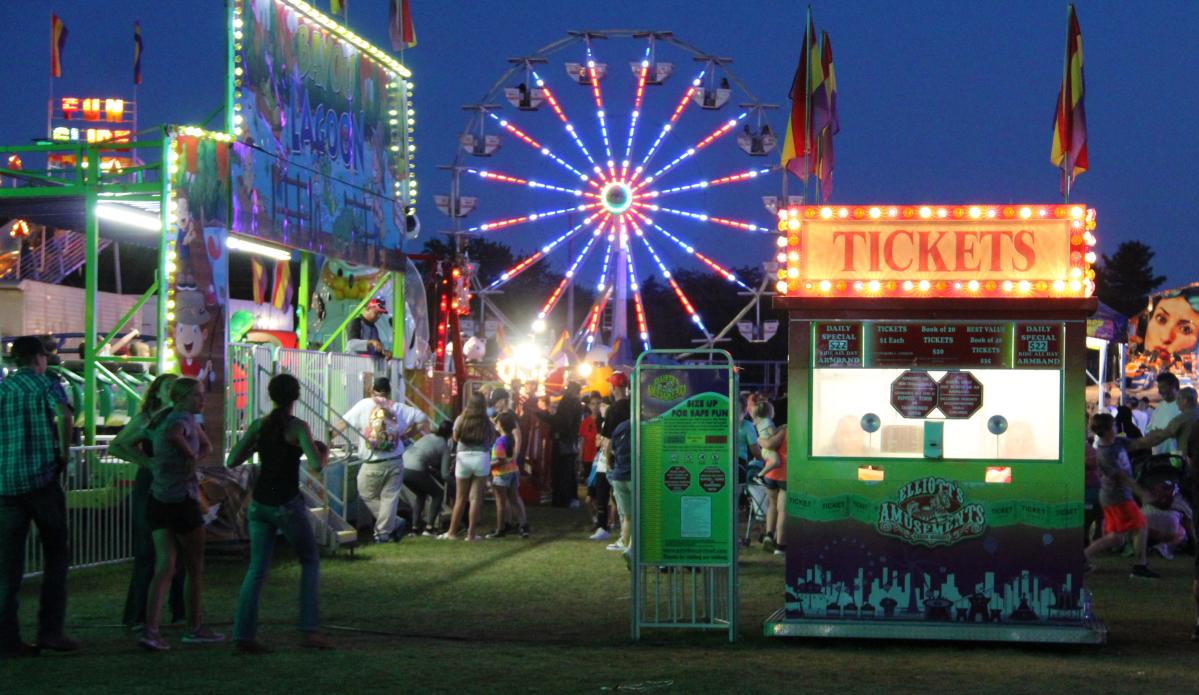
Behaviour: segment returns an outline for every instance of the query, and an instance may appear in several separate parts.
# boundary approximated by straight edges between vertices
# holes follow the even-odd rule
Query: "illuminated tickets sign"
[[[406,67],[301,0],[237,0],[231,4],[231,126],[237,142],[232,155],[234,232],[365,266],[403,270],[405,261],[401,250],[406,227],[405,214],[415,195],[415,183],[411,176],[411,114],[408,103],[411,88]]]
[[[1093,290],[1094,211],[1078,205],[1006,206],[921,206],[796,206],[779,212],[777,291],[790,296],[880,297],[1085,297]]]

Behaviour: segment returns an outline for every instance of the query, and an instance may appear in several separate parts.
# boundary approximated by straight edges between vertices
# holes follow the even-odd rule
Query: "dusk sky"
[[[1003,2],[813,2],[817,30],[829,31],[833,46],[841,109],[833,203],[984,203],[1060,201],[1057,174],[1048,161],[1054,100],[1061,80],[1066,24],[1066,3],[1010,0]],[[1085,49],[1086,95],[1091,170],[1080,177],[1071,198],[1097,208],[1100,251],[1111,253],[1120,241],[1139,238],[1157,250],[1157,268],[1173,286],[1199,279],[1194,267],[1199,145],[1199,93],[1194,88],[1199,62],[1193,34],[1199,26],[1199,2],[1077,2]],[[763,101],[783,105],[767,119],[780,134],[803,27],[805,4],[779,1],[699,2],[608,0],[604,2],[411,0],[419,44],[403,57],[414,73],[420,210],[426,234],[446,228],[446,219],[432,206],[432,195],[448,189],[446,174],[435,167],[449,162],[467,117],[460,106],[477,101],[507,67],[506,58],[527,54],[575,29],[639,28],[668,31],[710,53],[733,58],[732,70]],[[145,45],[144,83],[139,90],[141,128],[164,123],[196,124],[222,105],[225,68],[225,18],[222,0],[24,0],[0,3],[6,97],[0,107],[0,142],[18,145],[45,134],[49,13],[56,11],[69,29],[62,79],[54,81],[55,95],[131,97],[132,23],[140,18]],[[629,61],[641,58],[634,41],[595,43],[596,60],[609,61],[615,78],[607,93],[614,140],[623,142],[627,129]],[[750,265],[766,260],[772,247],[769,237],[730,244],[737,234],[701,225],[679,225],[678,232],[730,265]],[[757,196],[778,192],[778,177],[710,198],[679,199],[681,206],[763,223],[771,222]],[[593,148],[599,145],[588,93],[568,80],[562,62],[584,60],[580,47],[555,54],[543,71]],[[644,147],[661,122],[656,110],[670,107],[698,67],[678,52],[663,56],[679,66],[670,82],[649,92],[638,141]],[[776,156],[751,161],[729,139],[669,185],[776,163]],[[530,197],[484,186],[480,210],[468,224],[554,206],[558,199]],[[388,46],[386,1],[349,0],[349,25],[380,46]],[[522,145],[508,138],[493,167],[520,176],[561,183],[558,172],[514,154]],[[528,131],[565,154],[578,155],[549,110],[527,115]],[[541,242],[555,227],[494,237],[522,249]],[[697,135],[736,113],[704,114],[694,110]],[[688,146],[686,128],[662,146],[676,154]]]

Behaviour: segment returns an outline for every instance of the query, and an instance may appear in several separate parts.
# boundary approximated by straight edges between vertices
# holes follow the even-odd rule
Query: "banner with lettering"
[[[634,469],[640,492],[634,520],[638,524],[639,562],[664,565],[727,565],[733,561],[733,517],[737,476],[732,449],[733,414],[730,405],[730,370],[701,366],[671,365],[642,365],[638,367],[637,411],[634,415],[639,443]]]
[[[397,72],[335,29],[321,23],[310,6],[299,9],[287,0],[238,0],[234,7],[231,106],[237,142],[232,162],[234,175],[233,232],[368,266],[403,271],[402,239],[405,228],[404,207],[408,197],[408,85]]]

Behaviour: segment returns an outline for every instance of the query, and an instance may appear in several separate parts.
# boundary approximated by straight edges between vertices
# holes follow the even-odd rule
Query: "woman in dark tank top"
[[[313,471],[319,471],[325,463],[327,448],[314,440],[307,425],[292,415],[292,409],[300,394],[300,383],[291,374],[278,374],[271,379],[267,388],[276,410],[252,423],[245,434],[233,447],[227,463],[228,467],[240,466],[257,453],[261,471],[254,488],[247,518],[251,547],[251,560],[240,590],[234,628],[235,647],[241,653],[260,654],[272,651],[256,640],[260,594],[269,569],[277,534],[281,532],[295,551],[301,565],[299,628],[302,634],[301,646],[324,649],[333,647],[319,629],[319,554],[309,513],[299,487],[301,454]]]

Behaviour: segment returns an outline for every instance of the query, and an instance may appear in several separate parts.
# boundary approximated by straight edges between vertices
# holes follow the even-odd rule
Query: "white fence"
[[[72,447],[70,462],[62,480],[67,502],[67,517],[70,542],[70,568],[77,569],[124,561],[133,558],[131,495],[137,467],[108,455],[106,446]],[[44,566],[40,539],[35,525],[31,529],[26,543],[25,576],[40,574]]]

